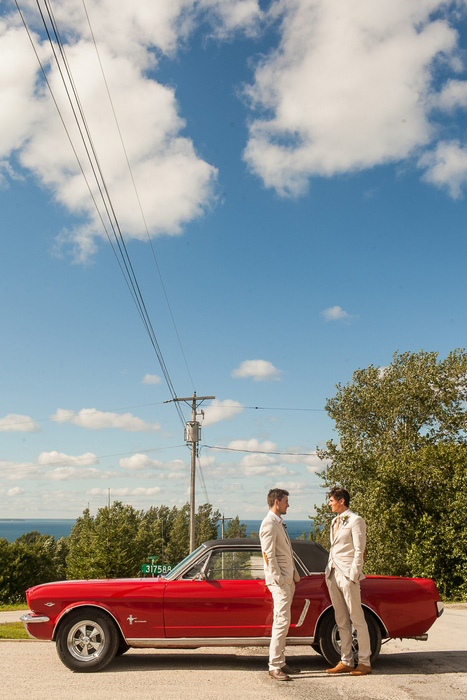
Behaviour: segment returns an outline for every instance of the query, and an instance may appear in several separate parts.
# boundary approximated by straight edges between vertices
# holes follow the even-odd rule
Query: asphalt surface
[[[164,700],[240,700],[270,700],[272,695],[279,700],[460,700],[467,697],[467,605],[447,607],[444,614],[430,630],[427,643],[411,640],[392,640],[384,645],[371,675],[364,677],[339,676],[334,678],[325,673],[327,665],[323,658],[306,647],[290,647],[288,658],[303,671],[290,682],[279,683],[269,679],[267,672],[267,650],[256,648],[239,649],[159,650],[131,650],[98,673],[84,674],[71,673],[59,660],[53,643],[29,640],[21,641],[0,641],[0,697],[10,700],[80,700],[84,697],[97,697],[101,700],[116,700],[160,698]],[[0,613],[0,621],[18,620],[21,613]]]

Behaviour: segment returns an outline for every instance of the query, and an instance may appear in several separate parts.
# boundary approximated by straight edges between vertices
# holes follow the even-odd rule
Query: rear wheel
[[[333,611],[332,610],[327,613],[320,626],[319,637],[319,644],[321,653],[332,666],[336,665],[341,659],[341,646],[339,634]],[[381,631],[378,623],[368,610],[364,608],[365,619],[367,623],[370,638],[371,654],[371,663],[373,663],[379,655],[381,647]],[[358,661],[358,643],[355,631],[353,631],[353,640],[352,647],[354,655],[354,659]]]
[[[117,626],[109,616],[97,610],[83,609],[69,614],[58,630],[56,642],[57,652],[61,660],[67,667],[76,672],[90,672],[97,671],[105,667],[116,655],[120,640],[120,636]]]

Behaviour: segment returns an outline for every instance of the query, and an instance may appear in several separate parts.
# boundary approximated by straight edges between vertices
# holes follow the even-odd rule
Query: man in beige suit
[[[357,676],[371,673],[370,657],[371,653],[369,633],[361,604],[360,581],[366,577],[362,574],[366,541],[366,525],[364,520],[349,509],[350,495],[345,489],[336,486],[329,492],[329,506],[336,515],[332,522],[330,535],[331,545],[325,576],[331,600],[333,605],[341,642],[341,661],[333,668],[326,670],[330,674],[347,673]],[[352,649],[352,624],[357,634],[358,646],[358,665],[355,667]]]
[[[269,655],[269,676],[278,681],[290,681],[289,674],[301,673],[299,669],[288,666],[285,659],[285,649],[287,633],[290,625],[291,615],[291,605],[295,588],[295,583],[301,579],[294,565],[292,546],[284,523],[281,516],[285,514],[289,505],[288,500],[288,491],[281,489],[273,489],[268,492],[267,501],[270,509],[260,526],[260,537],[265,575],[265,582],[269,589],[273,598],[274,612]]]

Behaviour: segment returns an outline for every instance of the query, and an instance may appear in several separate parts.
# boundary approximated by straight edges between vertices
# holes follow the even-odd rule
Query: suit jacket
[[[269,511],[261,524],[259,533],[262,551],[266,585],[275,584],[282,586],[300,580],[300,576],[294,565],[292,546],[284,525]]]
[[[327,567],[325,573],[326,578],[330,575],[333,564],[345,577],[353,582],[356,582],[365,578],[362,572],[364,563],[364,555],[366,544],[366,526],[365,521],[361,517],[349,510],[341,514],[340,524],[336,532],[334,525],[336,518],[333,519],[330,533],[331,545]]]

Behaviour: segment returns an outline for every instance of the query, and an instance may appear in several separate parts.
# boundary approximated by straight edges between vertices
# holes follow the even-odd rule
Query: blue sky
[[[343,0],[219,0],[140,2],[135,9],[117,0],[85,1],[148,230],[136,198],[81,0],[55,0],[52,6],[105,179],[169,374],[178,396],[215,395],[215,403],[205,402],[196,502],[210,501],[227,516],[262,517],[268,488],[279,485],[291,490],[289,519],[305,519],[323,499],[316,448],[336,436],[323,404],[359,367],[388,365],[395,351],[437,350],[442,358],[465,343],[465,185],[467,181],[466,109],[467,105],[465,4],[418,0],[347,3]],[[0,517],[77,517],[89,503],[92,513],[110,497],[145,509],[154,504],[181,505],[188,500],[189,456],[179,420],[154,352],[100,222],[13,2],[1,2],[0,45],[4,59],[0,68],[0,192],[2,216],[1,304]],[[34,1],[19,2],[85,172],[89,171]],[[150,235],[170,305],[170,314],[148,240]]]

